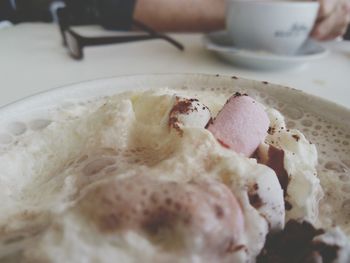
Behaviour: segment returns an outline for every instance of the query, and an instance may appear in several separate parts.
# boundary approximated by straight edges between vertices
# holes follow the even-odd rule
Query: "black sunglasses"
[[[118,36],[96,37],[88,37],[82,36],[72,29],[70,27],[71,25],[68,12],[65,8],[60,8],[57,12],[58,19],[60,31],[62,36],[64,46],[68,47],[69,54],[75,59],[79,60],[84,57],[83,48],[87,46],[94,46],[110,44],[115,44],[136,41],[150,40],[157,39],[161,39],[166,41],[181,51],[184,50],[184,46],[180,43],[174,39],[165,34],[157,32],[139,21],[133,20],[132,25],[137,29],[143,31],[143,34]]]

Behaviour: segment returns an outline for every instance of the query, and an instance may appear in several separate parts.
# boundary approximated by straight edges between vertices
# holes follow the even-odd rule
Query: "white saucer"
[[[322,58],[328,53],[327,49],[311,39],[308,39],[295,55],[283,55],[260,51],[256,51],[241,49],[233,46],[232,42],[225,31],[219,31],[217,32],[210,33],[204,36],[204,44],[207,49],[213,51],[226,60],[232,63],[249,68],[269,70],[276,69],[283,69],[295,67],[302,65],[307,62],[316,59]]]

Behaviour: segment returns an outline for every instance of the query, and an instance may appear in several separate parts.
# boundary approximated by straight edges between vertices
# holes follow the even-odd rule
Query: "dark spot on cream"
[[[256,193],[252,194],[248,194],[250,204],[254,207],[256,208],[260,208],[263,204],[261,197]]]
[[[168,211],[161,209],[159,209],[155,211],[148,217],[144,219],[146,220],[142,223],[142,228],[148,233],[151,235],[156,235],[162,229],[167,228],[171,228],[174,222],[175,217],[176,218],[174,214]]]
[[[285,210],[290,211],[293,207],[289,202],[285,200]]]
[[[248,192],[248,195],[250,203],[252,206],[258,209],[259,208],[263,205],[263,202],[261,198],[257,192],[259,188],[258,184],[255,183],[252,187],[251,186]]]
[[[143,214],[146,216],[150,214],[148,213],[150,213],[148,209],[144,209],[143,212]]]
[[[175,209],[179,211],[180,209],[181,211],[182,207],[180,203],[179,202],[175,202],[174,205]]]
[[[165,202],[167,205],[171,205],[173,202],[174,201],[170,198],[166,198]]]
[[[157,204],[158,202],[158,198],[156,194],[154,192],[152,195],[151,193],[150,199],[153,204]]]
[[[292,137],[298,142],[300,138],[299,135],[293,134]]]
[[[268,129],[267,133],[271,135],[273,135],[275,132],[275,128],[270,126]]]
[[[235,92],[233,96],[234,98],[242,96],[247,96],[249,95],[245,93]],[[228,102],[230,100],[229,98]]]
[[[214,208],[215,214],[218,219],[222,219],[224,216],[224,210],[220,205],[216,204],[215,206],[214,204]]]
[[[173,107],[169,113],[169,121],[168,125],[178,131],[181,136],[182,136],[183,132],[181,129],[179,125],[179,121],[177,117],[178,114],[185,114],[190,112],[192,107],[192,102],[197,100],[195,99],[181,99],[178,97],[176,97],[176,101]]]
[[[102,216],[100,219],[100,224],[101,230],[106,231],[104,232],[114,231],[118,230],[120,226],[121,222],[121,218],[116,215],[112,213]]]
[[[191,221],[191,216],[187,215],[183,220],[184,225],[188,226],[189,224],[190,226],[192,219]]]

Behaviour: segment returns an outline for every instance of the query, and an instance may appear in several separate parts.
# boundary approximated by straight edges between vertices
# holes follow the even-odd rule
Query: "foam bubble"
[[[294,121],[287,121],[287,123],[286,123],[288,128],[295,128],[296,124]]]
[[[14,123],[10,123],[8,127],[8,132],[15,136],[17,136],[21,135],[25,133],[27,129],[26,124],[22,122],[12,122]]]
[[[346,182],[350,180],[350,176],[346,174],[340,174],[338,177],[340,181]]]
[[[330,161],[326,163],[324,167],[329,170],[334,171],[338,173],[342,173],[346,171],[344,166],[340,163],[335,161]]]
[[[303,119],[301,122],[302,125],[306,127],[310,127],[314,124],[313,123],[310,119]]]
[[[285,116],[293,120],[298,120],[302,119],[302,118],[304,115],[304,113],[302,109],[296,108],[297,107],[287,106],[289,107],[285,107],[284,112]]]
[[[342,208],[347,211],[347,212],[350,217],[350,198],[349,200],[345,200],[342,205]]]
[[[346,193],[350,193],[350,184],[346,184],[342,186],[341,190]]]
[[[51,122],[50,120],[46,119],[35,119],[31,121],[30,120],[29,125],[28,123],[30,129],[34,131],[41,130],[47,127]]]
[[[71,109],[77,106],[78,105],[72,102],[64,102],[61,107],[63,109]]]
[[[4,134],[0,134],[0,144],[5,144],[3,145],[11,144],[13,142],[13,138],[10,134],[2,133]]]

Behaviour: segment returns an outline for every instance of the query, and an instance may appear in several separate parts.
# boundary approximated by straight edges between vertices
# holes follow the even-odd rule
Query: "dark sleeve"
[[[133,13],[136,0],[101,0],[98,2],[100,13],[101,23],[106,29],[127,30],[131,28],[132,24]]]
[[[50,6],[53,1],[54,0],[18,0],[14,1],[15,5],[14,22],[18,23],[21,22],[34,21],[51,22],[52,20],[52,16],[50,10]]]
[[[13,22],[14,16],[14,9],[11,5],[10,0],[0,0],[0,21],[4,20],[8,20]]]
[[[348,26],[347,30],[344,36],[345,41],[346,40],[350,40],[350,26]]]
[[[132,22],[133,13],[136,0],[65,0],[66,6],[69,11],[71,15],[71,22],[75,24],[100,24],[108,29],[123,30],[127,30],[131,28]]]

